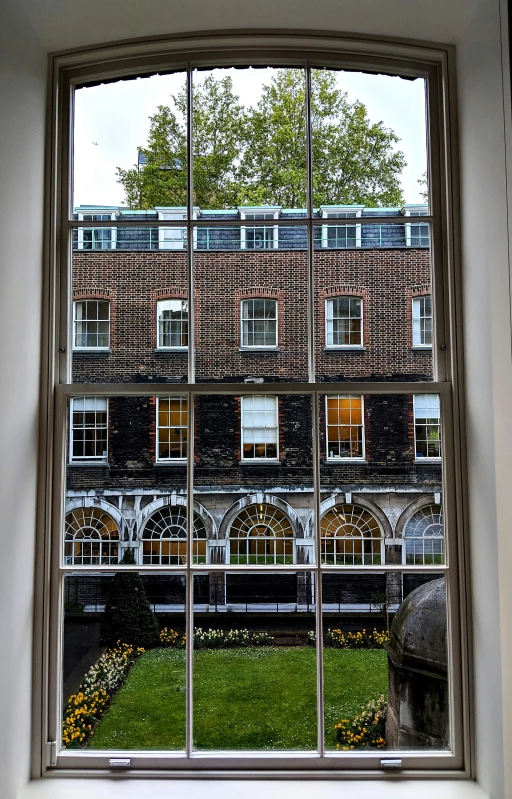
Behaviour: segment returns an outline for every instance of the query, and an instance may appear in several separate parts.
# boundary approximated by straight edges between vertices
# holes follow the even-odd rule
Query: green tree
[[[265,204],[287,207],[306,207],[306,125],[304,72],[298,69],[276,70],[269,84],[263,87],[261,97],[256,107],[245,109],[233,91],[230,76],[217,81],[210,75],[195,92],[193,120],[194,184],[194,202],[204,209]],[[313,205],[333,204],[398,205],[403,202],[400,178],[405,162],[403,154],[396,149],[398,136],[381,122],[371,123],[362,102],[348,103],[347,94],[337,87],[335,73],[316,69],[312,74],[311,124],[312,128]],[[139,150],[147,157],[147,164],[139,171],[118,169],[119,182],[125,187],[127,203],[132,207],[149,208],[158,205],[186,205],[186,139],[184,126],[186,95],[184,91],[173,98],[174,110],[162,105],[152,118],[148,146]]]
[[[194,192],[194,203],[204,208],[232,207],[236,203],[239,185],[238,164],[245,123],[245,112],[232,90],[232,81],[229,76],[220,80],[208,75],[203,83],[194,90],[193,119]],[[157,206],[185,206],[187,202],[187,172],[186,117],[187,101],[186,88],[173,97],[173,109],[161,105],[150,119],[150,130],[147,146],[138,148],[148,161],[139,171],[136,166],[127,170],[118,167],[118,182],[123,185],[126,193],[126,203],[132,208],[148,209]]]
[[[159,645],[159,625],[148,601],[139,573],[130,571],[116,573],[108,594],[101,629],[101,641],[110,646],[115,645],[118,641],[140,647],[151,648]],[[136,564],[133,549],[128,548],[124,553],[121,563],[128,565]]]

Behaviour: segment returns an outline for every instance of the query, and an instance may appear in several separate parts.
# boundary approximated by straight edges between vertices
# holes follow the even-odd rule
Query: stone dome
[[[444,578],[439,578],[428,582],[412,591],[401,604],[393,620],[390,631],[390,642],[387,648],[390,655],[400,666],[407,667],[441,675],[447,673],[446,610],[446,595]]]

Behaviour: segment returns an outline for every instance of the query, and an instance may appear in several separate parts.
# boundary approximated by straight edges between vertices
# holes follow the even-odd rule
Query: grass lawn
[[[263,647],[254,649],[200,650],[194,654],[194,746],[199,749],[316,749],[316,698],[315,650],[308,647]],[[132,668],[125,685],[118,693],[90,741],[89,748],[158,749],[183,749],[185,745],[185,661],[183,650],[157,649],[145,653]],[[338,720],[355,715],[366,700],[387,693],[387,670],[386,653],[382,650],[343,650],[325,649],[324,658],[326,747],[334,748],[336,742],[333,727]]]

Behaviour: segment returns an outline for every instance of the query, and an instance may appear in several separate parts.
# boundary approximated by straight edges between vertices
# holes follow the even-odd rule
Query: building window
[[[253,460],[257,459],[264,460],[276,460],[278,456],[278,397],[259,395],[248,397],[242,397],[241,403],[242,411],[242,459]]]
[[[186,349],[188,346],[188,300],[170,299],[157,301],[157,349]]]
[[[420,565],[440,565],[444,564],[443,518],[441,505],[432,504],[422,508],[415,512],[407,523],[404,530],[405,548],[405,563]]]
[[[413,346],[429,348],[432,346],[432,308],[430,295],[412,299],[412,330]]]
[[[337,506],[325,513],[321,520],[321,553],[322,563],[330,565],[381,565],[383,561],[383,552],[384,542],[382,530],[375,516],[369,511],[357,505],[345,503]]]
[[[422,395],[414,395],[414,419],[415,441],[415,459],[432,458],[440,459],[441,455],[441,432],[440,399],[439,395],[433,394],[426,394]]]
[[[326,347],[361,347],[363,343],[363,302],[360,298],[344,296],[326,300]]]
[[[154,565],[178,565],[186,563],[187,551],[186,507],[174,505],[164,507],[151,515],[145,524],[142,533],[142,563]],[[206,563],[206,545],[207,535],[205,525],[198,514],[194,512],[193,549],[193,563]]]
[[[74,349],[108,349],[110,345],[110,305],[108,301],[88,299],[74,302],[74,330],[73,343]]]
[[[254,348],[277,347],[277,301],[272,299],[248,299],[241,302],[241,346]]]
[[[165,398],[157,398],[157,461],[185,460],[187,455],[187,434],[188,412],[188,402],[186,397],[167,397]]]
[[[65,520],[65,533],[64,558],[66,565],[101,565],[114,564],[119,561],[119,531],[117,525],[109,514],[100,509],[92,507],[80,507],[67,514]]]
[[[231,525],[229,533],[229,564],[290,564],[294,562],[294,536],[292,523],[283,511],[266,503],[262,503],[245,507],[236,517]]]
[[[321,230],[321,246],[327,248],[355,248],[361,246],[361,227],[360,223],[349,225],[337,225],[333,223],[323,224]],[[323,219],[335,220],[338,219],[356,219],[361,217],[362,210],[362,206],[354,206],[345,210],[339,209],[320,208],[320,212]]]
[[[428,223],[414,222],[408,222],[405,226],[406,245],[412,247],[430,247],[430,227]],[[419,217],[428,215],[428,207],[425,204],[421,205],[408,205],[404,206],[404,211],[406,216]]]
[[[348,459],[364,459],[364,402],[362,396],[338,395],[326,396],[326,412],[327,460]]]
[[[186,249],[187,243],[187,230],[186,226],[174,226],[169,228],[159,227],[159,249],[164,250],[181,250]],[[173,210],[164,209],[157,207],[154,209],[157,211],[159,220],[173,221],[186,221],[186,209],[182,208]]]
[[[271,225],[255,224],[241,226],[241,249],[262,250],[278,248],[278,225]],[[239,209],[241,219],[251,222],[263,222],[277,219],[279,211],[277,209],[266,211],[250,211],[243,209]]]
[[[98,228],[90,227],[85,228],[78,228],[78,249],[89,250],[108,250],[116,248],[117,228],[113,227],[102,227]],[[78,219],[82,221],[96,222],[105,222],[115,220],[117,211],[105,213],[88,213],[78,212]]]
[[[71,399],[70,408],[71,421],[70,430],[70,462],[77,462],[90,461],[106,463],[108,458],[108,399],[99,397],[76,397]]]

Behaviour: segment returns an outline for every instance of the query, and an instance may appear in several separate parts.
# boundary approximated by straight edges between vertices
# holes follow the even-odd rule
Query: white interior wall
[[[219,28],[282,28],[354,31],[456,43],[458,52],[462,172],[462,223],[465,287],[465,340],[467,356],[469,470],[475,629],[477,774],[483,789],[494,799],[512,795],[512,725],[509,714],[512,686],[512,582],[510,575],[512,537],[509,533],[509,476],[512,472],[512,429],[509,421],[512,384],[504,124],[510,140],[510,118],[504,117],[500,59],[499,0],[430,0],[421,4],[403,0],[261,0],[257,3],[241,3],[237,0],[193,0],[170,7],[166,0],[95,0],[72,4],[65,0],[4,0],[0,30],[0,208],[2,289],[0,293],[0,359],[3,389],[0,395],[1,436],[0,535],[3,556],[0,562],[1,651],[0,678],[0,796],[11,799],[28,777],[32,568],[35,510],[36,432],[40,330],[45,52],[147,35]],[[72,796],[71,787],[61,795]]]

